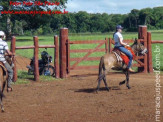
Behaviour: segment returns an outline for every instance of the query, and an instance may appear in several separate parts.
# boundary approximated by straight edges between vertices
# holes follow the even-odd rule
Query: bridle
[[[137,56],[140,52],[141,50],[141,54],[145,54],[147,51],[147,49],[145,47],[144,49],[140,46],[142,45],[137,43],[139,42],[136,42],[131,46]],[[135,45],[135,49],[134,47]]]

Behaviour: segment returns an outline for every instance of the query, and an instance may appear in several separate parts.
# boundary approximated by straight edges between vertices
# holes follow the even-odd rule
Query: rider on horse
[[[8,91],[12,91],[11,83],[13,78],[13,69],[12,68],[8,63],[5,58],[5,53],[6,51],[8,55],[12,55],[12,51],[11,53],[8,47],[8,44],[4,41],[2,40],[5,39],[5,33],[2,31],[0,31],[0,62],[4,62],[3,63],[6,68],[8,72],[8,78],[7,81],[8,81],[7,85],[8,83],[7,87]]]
[[[131,69],[132,61],[133,57],[130,51],[128,51],[125,47],[125,46],[129,47],[129,45],[128,44],[123,42],[123,37],[121,33],[122,33],[122,31],[123,27],[121,25],[117,25],[116,27],[116,31],[113,36],[114,38],[115,44],[115,48],[119,49],[119,50],[128,56],[129,60],[129,62],[127,68],[130,72],[134,72],[135,71]]]

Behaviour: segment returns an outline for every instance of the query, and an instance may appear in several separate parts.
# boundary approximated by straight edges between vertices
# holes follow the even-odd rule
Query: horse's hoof
[[[98,94],[99,89],[97,89],[96,88],[95,93]]]
[[[121,85],[125,84],[125,81],[123,81],[118,84]]]
[[[131,87],[129,86],[126,87],[129,89],[131,89]]]
[[[110,90],[108,87],[107,89],[108,93]]]
[[[1,112],[5,112],[4,109],[4,107],[1,111]]]

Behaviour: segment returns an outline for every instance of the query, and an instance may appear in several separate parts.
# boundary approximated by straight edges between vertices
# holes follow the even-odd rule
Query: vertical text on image
[[[160,118],[161,118],[160,115],[161,117],[161,113],[160,111],[161,107],[160,105],[162,96],[161,95],[161,86],[162,88],[161,84],[161,80],[160,76],[161,70],[161,56],[160,52],[161,54],[161,50],[160,46],[156,45],[154,52],[155,58],[155,62],[156,68],[154,72],[155,72],[155,92],[156,90],[155,99],[155,107],[156,105],[155,109],[156,107],[155,118],[156,122],[161,121]]]

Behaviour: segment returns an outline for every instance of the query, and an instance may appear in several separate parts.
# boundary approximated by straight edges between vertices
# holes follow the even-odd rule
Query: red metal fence
[[[79,63],[83,61],[93,61],[100,60],[100,57],[87,57],[89,56],[94,52],[108,52],[108,41],[107,37],[105,40],[94,40],[74,41],[70,41],[68,38],[68,28],[62,28],[60,31],[60,75],[61,73],[60,77],[63,78],[67,77],[67,76],[70,72],[70,70],[78,69],[91,69],[98,68],[98,65],[94,66],[78,66]],[[95,43],[99,45],[93,49],[78,49],[70,50],[70,46],[72,45],[79,44],[95,44]],[[71,58],[70,55],[72,53],[81,53],[85,52],[87,54],[81,58]],[[71,61],[75,61],[75,62],[71,67],[70,63]],[[103,45],[105,45],[105,49],[103,49],[99,48]]]
[[[58,78],[60,77],[59,66],[59,47],[58,36],[54,36],[54,45],[39,45],[39,41],[37,36],[33,37],[34,45],[32,46],[25,46],[17,47],[16,44],[16,39],[13,35],[11,42],[11,50],[13,54],[14,52],[15,54],[16,50],[21,49],[34,49],[34,79],[35,81],[39,81],[39,66],[38,62],[39,56],[38,57],[39,53],[39,48],[54,48],[55,53],[54,54],[54,59],[55,59],[54,63],[55,77]],[[17,72],[16,61],[16,57],[14,57],[13,61],[15,66],[14,67],[14,76],[13,80],[16,81],[17,79]]]
[[[54,48],[55,53],[54,54],[54,60],[55,58],[54,64],[56,76],[56,78],[63,78],[67,77],[71,70],[78,69],[91,69],[98,68],[98,66],[78,66],[79,63],[83,61],[93,61],[100,60],[100,57],[88,57],[94,52],[111,52],[112,50],[112,44],[114,44],[114,42],[111,38],[103,40],[96,40],[74,41],[70,41],[68,38],[68,28],[63,28],[61,29],[60,30],[60,38],[59,36],[60,41],[58,41],[58,36],[54,36],[54,45],[39,45],[38,42],[38,37],[35,36],[33,39],[34,41],[34,45],[32,46],[28,46],[16,47],[16,41],[15,37],[12,37],[11,46],[11,51],[15,54],[15,50],[22,49],[34,49],[34,53],[35,63],[34,61],[35,69],[34,78],[37,82],[39,79],[38,59],[38,52],[39,48]],[[150,72],[148,73],[153,72],[152,55],[152,44],[157,43],[163,43],[163,41],[152,41],[151,38],[151,33],[147,31],[147,26],[139,26],[138,35],[138,41],[139,41],[144,44],[144,45],[148,50],[148,54],[144,56],[137,56],[136,59],[137,64],[133,64],[134,67],[138,67],[138,72],[143,72],[145,73]],[[71,50],[70,47],[71,45],[80,44],[95,44],[95,43],[99,45],[93,49],[79,49]],[[84,53],[82,52],[86,53],[86,55],[82,57],[78,58],[71,58],[70,55],[72,53]],[[15,63],[14,72],[14,81],[16,81],[17,77],[17,72],[15,58],[14,56],[14,65]],[[128,43],[133,43],[133,40],[123,40]],[[71,60],[76,62],[72,65],[70,65]],[[105,49],[99,48],[103,45],[105,45]]]
[[[66,29],[66,31],[63,29],[61,29],[60,39],[63,35],[64,37],[64,41],[61,39],[60,41],[61,45],[60,49],[63,49],[64,47],[64,51],[61,51],[60,55],[64,56],[64,60],[63,61],[62,59],[60,64],[64,64],[65,65],[60,67],[62,67],[61,72],[61,78],[62,78],[66,77],[71,70],[78,69],[87,69],[98,68],[98,66],[76,66],[82,61],[91,61],[98,60],[101,58],[99,57],[88,57],[91,53],[96,52],[107,52],[108,50],[107,45],[109,48],[109,52],[113,51],[112,50],[112,44],[114,44],[114,39],[113,41],[110,37],[108,43],[108,39],[103,40],[85,41],[70,41],[68,38],[68,29]],[[140,41],[148,50],[148,51],[147,55],[143,56],[137,56],[135,60],[137,63],[132,65],[135,67],[138,67],[138,72],[140,72],[147,73],[147,72],[151,73],[153,72],[152,55],[152,44],[155,43],[163,43],[162,41],[152,41],[151,38],[151,33],[149,32],[147,32],[147,26],[139,26],[138,35],[138,41]],[[70,45],[77,44],[90,44],[92,43],[99,43],[99,44],[96,48],[92,49],[84,49],[70,50]],[[80,58],[70,58],[70,54],[73,53],[79,53],[82,52],[87,52],[87,53],[84,57]],[[99,47],[103,45],[104,43],[106,45],[105,48],[106,49],[99,49]],[[133,40],[123,40],[128,43],[133,43]],[[71,61],[75,61],[75,62],[71,67],[70,63]]]

